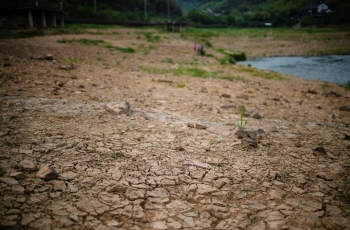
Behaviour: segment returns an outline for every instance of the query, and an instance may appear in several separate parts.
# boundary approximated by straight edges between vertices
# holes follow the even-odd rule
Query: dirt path
[[[0,114],[1,165],[0,172],[0,228],[18,229],[349,229],[350,223],[349,187],[350,147],[350,116],[349,91],[336,85],[286,76],[281,80],[269,80],[257,77],[237,66],[220,64],[213,57],[197,57],[191,53],[192,39],[181,39],[175,34],[160,34],[161,40],[155,43],[149,42],[142,36],[138,37],[134,29],[118,29],[118,35],[94,34],[49,36],[37,38],[0,41]],[[233,76],[232,80],[175,76],[171,69],[196,68],[226,76]],[[136,53],[125,53],[100,46],[88,46],[77,43],[58,43],[57,40],[82,39],[104,40],[117,47],[131,47],[136,49]],[[243,104],[245,108],[246,131],[243,138],[237,136],[239,117],[236,111]],[[264,48],[248,50],[261,55],[270,51],[274,39]],[[244,50],[253,40],[237,41],[234,45]],[[115,115],[123,109],[121,102],[129,102],[131,106],[129,112]],[[51,54],[55,60],[41,60],[37,57]],[[289,43],[286,49],[297,50],[298,45]],[[217,38],[216,43],[227,44],[225,38]],[[74,63],[75,69],[64,70]],[[161,68],[169,71],[157,73]]]

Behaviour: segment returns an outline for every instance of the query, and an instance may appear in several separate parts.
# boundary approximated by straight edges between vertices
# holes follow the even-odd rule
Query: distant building
[[[320,17],[324,15],[324,14],[333,13],[333,11],[329,9],[327,5],[325,4],[310,4],[305,6],[299,10],[299,15],[302,16],[307,15],[311,15],[315,17]]]

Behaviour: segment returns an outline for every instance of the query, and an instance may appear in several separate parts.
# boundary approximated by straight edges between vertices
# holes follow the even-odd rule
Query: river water
[[[347,83],[350,79],[350,55],[332,55],[328,56],[311,56],[277,57],[269,57],[249,59],[249,60],[243,62],[239,62],[236,64],[243,65],[250,65],[259,69],[268,70],[272,70],[284,74],[288,74],[304,78],[311,79],[319,79],[323,81],[341,84]]]

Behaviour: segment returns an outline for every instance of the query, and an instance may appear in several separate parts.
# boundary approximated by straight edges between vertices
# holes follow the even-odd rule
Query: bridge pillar
[[[45,11],[42,11],[41,15],[42,13],[42,27],[46,28],[47,26],[46,22]]]
[[[56,15],[54,11],[52,14],[52,21],[51,26],[55,28],[57,27],[56,20]]]
[[[29,23],[29,27],[32,28],[34,27],[33,21],[33,17],[32,12],[31,10],[28,10],[28,17]]]
[[[0,15],[0,28],[3,28],[3,22],[1,12]]]

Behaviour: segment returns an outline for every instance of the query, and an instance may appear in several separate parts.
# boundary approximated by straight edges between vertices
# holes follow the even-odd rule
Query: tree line
[[[315,18],[309,15],[300,15],[299,10],[305,5],[320,3],[320,0],[37,0],[41,2],[63,3],[64,9],[67,16],[90,18],[125,20],[168,21],[168,19],[172,21],[179,20],[189,20],[192,24],[203,25],[209,25],[218,24],[230,26],[249,27],[263,26],[266,23],[270,23],[274,26],[291,26],[299,22],[306,26],[316,24],[315,20],[322,21],[322,24],[348,24],[350,20],[349,14],[350,10],[350,1],[346,0],[322,0],[334,12],[330,14],[324,14],[322,18]],[[20,1],[36,1],[34,0],[17,0]]]

